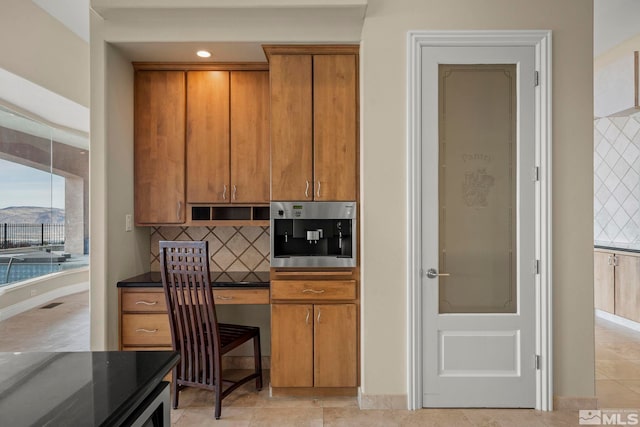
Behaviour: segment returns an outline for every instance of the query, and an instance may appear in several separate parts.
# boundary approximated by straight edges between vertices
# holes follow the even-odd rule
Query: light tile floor
[[[90,329],[89,292],[85,291],[50,301],[50,303],[61,302],[63,303],[51,309],[45,309],[38,307],[22,313],[0,322],[0,351],[4,352],[23,351],[88,351],[90,347],[89,339]]]
[[[432,426],[578,426],[578,411],[539,412],[531,410],[495,409],[425,409],[416,411],[396,410],[359,410],[356,398],[331,398],[321,399],[299,398],[269,398],[267,388],[257,393],[250,383],[232,394],[223,401],[222,419],[216,421],[213,416],[213,400],[210,392],[191,388],[180,393],[180,408],[172,411],[172,423],[173,427],[224,426]],[[0,351],[85,351],[89,349],[89,297],[87,291],[52,301],[64,303],[51,309],[37,308],[0,322]],[[596,390],[601,408],[619,408],[640,409],[640,333],[598,319],[596,323]],[[265,374],[268,382],[268,370]]]

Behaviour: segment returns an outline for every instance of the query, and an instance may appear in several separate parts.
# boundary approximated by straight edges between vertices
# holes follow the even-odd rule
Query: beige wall
[[[117,349],[117,281],[149,270],[149,229],[137,227],[131,232],[125,232],[125,214],[133,214],[133,70],[131,64],[112,45],[103,42],[103,21],[93,13],[91,19],[91,69],[92,81],[91,130],[92,134],[91,171],[92,180],[90,206],[91,240],[90,258],[91,272],[91,346],[92,350]]]
[[[593,103],[592,2],[582,0],[483,0],[370,0],[362,33],[362,188],[363,212],[362,392],[368,395],[404,395],[407,391],[406,366],[406,240],[405,236],[406,190],[406,34],[408,30],[464,29],[553,29],[553,124],[554,332],[555,395],[564,396],[594,396],[592,227],[592,129]],[[106,92],[130,90],[130,78],[125,75],[123,59],[114,54],[105,55],[103,40],[133,41],[212,40],[291,42],[302,41],[353,41],[345,37],[353,32],[334,29],[334,21],[327,19],[324,26],[313,25],[309,33],[299,20],[281,21],[278,26],[251,25],[252,19],[228,21],[213,26],[186,14],[176,16],[168,23],[160,13],[153,22],[96,22],[92,24],[92,48],[92,157],[104,156],[92,163],[92,287],[97,291],[93,303],[98,305],[103,297],[107,312],[92,312],[92,344],[94,348],[113,343],[116,331],[114,281],[127,271],[145,270],[138,262],[131,264],[129,258],[139,258],[143,248],[121,232],[121,214],[131,206],[131,148],[130,121],[114,103],[105,101]],[[123,79],[102,75],[105,68]],[[119,139],[109,133],[119,130]]]
[[[11,53],[0,55],[0,67],[54,92],[83,106],[89,106],[89,47],[87,43],[31,1],[23,0],[2,0],[0,8],[0,52]]]
[[[405,281],[406,149],[406,35],[409,30],[519,29],[553,29],[553,240],[554,356],[555,394],[561,396],[594,396],[594,380],[592,230],[592,95],[593,73],[592,30],[593,14],[592,3],[581,0],[496,0],[410,1],[370,0],[362,34],[363,128],[363,294],[363,363],[362,378],[363,394],[406,394],[406,285]],[[391,218],[400,219],[393,227],[388,226]]]

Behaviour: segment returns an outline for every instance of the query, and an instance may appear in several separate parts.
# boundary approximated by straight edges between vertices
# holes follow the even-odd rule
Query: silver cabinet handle
[[[609,255],[608,258],[608,265],[611,265],[609,266],[613,265],[613,255]]]
[[[442,277],[446,277],[450,276],[450,273],[437,273],[436,269],[432,268],[431,268],[427,270],[426,275],[429,278],[434,278],[442,276]]]
[[[308,180],[306,180],[305,197],[306,198],[310,197],[309,196],[308,194],[309,186],[310,184]]]
[[[138,328],[137,330],[136,328],[136,332],[154,333],[158,332],[158,329],[155,329],[151,330],[142,328]]]
[[[216,296],[217,299],[224,300],[232,300],[233,298],[233,296],[227,296],[220,295]]]
[[[319,308],[318,311],[317,322],[320,323],[321,315],[321,311]]]
[[[618,262],[618,257],[617,255],[613,255],[613,266],[617,266],[619,265]]]
[[[237,190],[236,185],[233,185],[232,200],[236,200],[236,196]]]
[[[226,195],[227,187],[225,183],[223,186],[223,200],[226,200]]]
[[[321,197],[320,196],[321,183],[319,179],[318,181],[317,196],[317,197]]]
[[[307,313],[306,317],[305,322],[308,326],[309,323],[310,314],[310,310],[308,307],[307,309]]]
[[[135,302],[135,305],[142,305],[153,306],[158,304],[158,301],[154,301],[152,302],[140,300]]]
[[[178,201],[177,206],[177,220],[180,220],[181,218],[181,214],[180,216],[181,210],[181,201]]]
[[[321,294],[325,292],[325,290],[323,289],[319,290],[311,289],[304,289],[303,288],[302,293],[308,293]]]

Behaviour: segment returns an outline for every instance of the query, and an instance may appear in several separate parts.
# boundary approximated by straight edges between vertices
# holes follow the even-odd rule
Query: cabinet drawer
[[[163,346],[171,346],[171,335],[168,316],[167,314],[122,314],[122,347],[142,345]]]
[[[330,281],[310,280],[273,280],[271,283],[271,295],[273,300],[351,300],[356,298],[356,288],[354,280],[334,280]]]
[[[215,304],[269,304],[269,289],[214,289],[213,293],[214,295]]]
[[[166,312],[166,299],[163,291],[155,292],[124,291],[122,294],[122,312]]]

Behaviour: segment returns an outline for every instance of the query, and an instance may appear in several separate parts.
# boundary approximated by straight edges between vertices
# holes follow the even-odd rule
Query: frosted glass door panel
[[[466,65],[439,64],[439,72],[439,232],[439,272],[451,274],[439,278],[439,313],[515,313],[517,308],[516,281],[516,136],[517,132],[516,89],[516,64]]]

